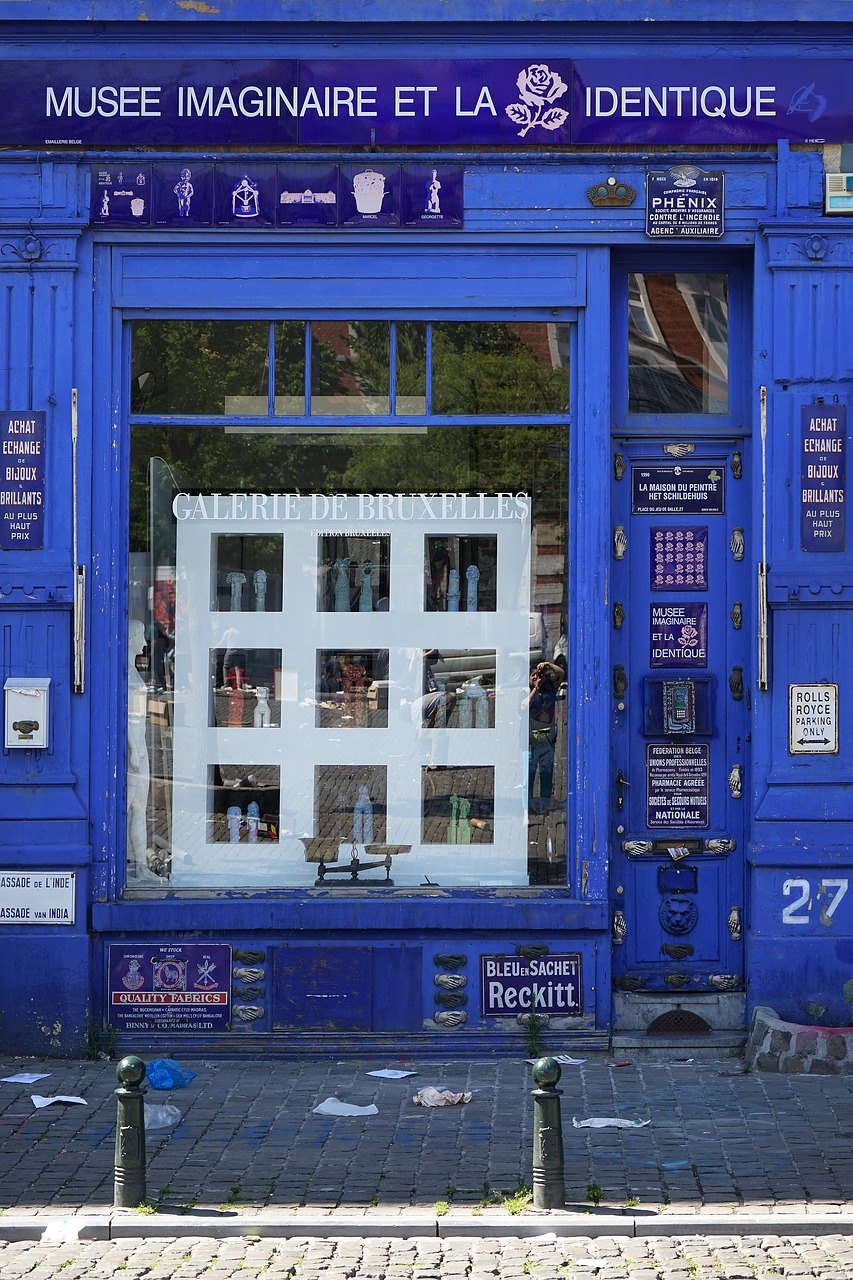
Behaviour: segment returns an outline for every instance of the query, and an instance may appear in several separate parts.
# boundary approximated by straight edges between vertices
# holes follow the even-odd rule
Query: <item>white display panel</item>
[[[531,505],[527,494],[178,494],[173,508],[177,517],[171,887],[312,886],[318,876],[317,841],[327,795],[317,796],[318,771],[337,766],[342,780],[365,769],[382,781],[372,842],[365,839],[364,815],[351,814],[358,856],[375,861],[375,846],[409,847],[393,854],[390,878],[396,886],[527,884],[527,711],[521,706],[529,688]],[[429,611],[424,607],[427,538],[494,538],[494,609]],[[214,588],[217,537],[255,535],[282,539],[282,574],[280,611],[258,608],[253,582],[245,582],[241,609],[224,609]],[[268,651],[282,656],[274,688],[268,689],[269,723],[217,725],[210,655],[221,650]],[[387,596],[370,607],[333,611],[319,585],[329,538],[387,539]],[[452,726],[425,728],[417,708],[423,694],[423,650],[438,649],[443,656],[476,651],[487,669],[488,725],[460,696]],[[346,723],[343,715],[325,724],[319,708],[318,654],[387,655],[387,682],[372,682],[375,705],[385,707],[388,715]],[[247,814],[240,814],[239,839],[232,843],[212,821],[217,766],[222,774],[220,791],[234,780],[234,766],[271,779],[270,792],[278,791],[277,838],[248,843]],[[477,797],[459,795],[455,814],[448,802],[446,823],[434,819],[444,785],[476,779],[485,818],[477,812]],[[353,840],[336,821],[338,867],[348,866]],[[361,883],[383,882],[383,870],[364,872]],[[469,809],[459,825],[461,800],[468,798]]]

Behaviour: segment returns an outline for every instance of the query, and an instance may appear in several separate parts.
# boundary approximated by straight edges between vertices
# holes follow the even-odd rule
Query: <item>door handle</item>
[[[617,809],[621,811],[624,806],[624,788],[630,785],[629,780],[625,777],[620,767],[616,776],[616,799]]]

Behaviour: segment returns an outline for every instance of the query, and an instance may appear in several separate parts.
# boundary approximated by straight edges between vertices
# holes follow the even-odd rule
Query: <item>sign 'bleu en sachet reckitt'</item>
[[[544,55],[540,58],[456,60],[78,60],[6,60],[0,71],[0,98],[6,146],[205,146],[490,145],[545,147],[568,143],[591,145],[623,142],[716,144],[843,141],[853,135],[853,64],[837,59],[569,59]]]

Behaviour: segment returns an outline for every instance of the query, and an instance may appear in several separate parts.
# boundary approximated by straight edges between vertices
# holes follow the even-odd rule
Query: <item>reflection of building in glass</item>
[[[725,413],[728,405],[728,315],[727,276],[720,274],[630,273],[629,278],[629,411],[641,413]]]

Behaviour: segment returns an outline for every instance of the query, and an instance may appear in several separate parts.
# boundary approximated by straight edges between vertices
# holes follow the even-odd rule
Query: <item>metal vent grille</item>
[[[709,1034],[711,1030],[710,1025],[699,1015],[687,1010],[676,1008],[658,1016],[647,1028],[647,1035],[682,1035]]]

